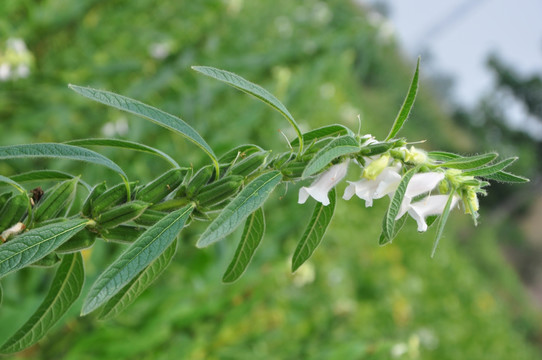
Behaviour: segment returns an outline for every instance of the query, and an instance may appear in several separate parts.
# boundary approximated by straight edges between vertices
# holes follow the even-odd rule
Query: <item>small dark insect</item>
[[[38,203],[42,196],[43,196],[44,192],[41,187],[38,187],[31,190],[32,195],[32,199],[33,203],[34,204]]]

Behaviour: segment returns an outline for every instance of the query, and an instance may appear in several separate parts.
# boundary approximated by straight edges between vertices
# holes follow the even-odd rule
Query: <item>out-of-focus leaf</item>
[[[84,279],[84,273],[83,260],[80,252],[64,256],[53,280],[49,291],[42,303],[39,307],[24,325],[10,338],[5,343],[0,349],[0,353],[5,354],[9,354],[17,352],[29,347],[44,337],[50,328],[64,315],[79,296],[83,287]]]

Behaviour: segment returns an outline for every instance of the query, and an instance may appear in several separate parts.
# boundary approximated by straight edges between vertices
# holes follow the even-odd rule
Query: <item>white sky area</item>
[[[454,94],[459,102],[465,105],[472,105],[480,95],[492,86],[492,76],[485,66],[485,62],[489,53],[496,53],[506,63],[511,65],[522,74],[529,74],[535,72],[542,73],[542,0],[448,0],[444,1],[426,0],[384,0],[390,11],[390,19],[396,30],[396,36],[407,53],[415,59],[424,49],[428,49],[431,55],[431,66],[440,71],[455,78]]]

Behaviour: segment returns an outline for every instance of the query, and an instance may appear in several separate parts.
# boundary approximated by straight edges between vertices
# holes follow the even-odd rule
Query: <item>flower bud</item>
[[[390,157],[389,155],[383,155],[378,159],[376,160],[371,162],[368,166],[366,166],[363,172],[362,177],[372,180],[375,180],[378,175],[387,167],[389,163]]]

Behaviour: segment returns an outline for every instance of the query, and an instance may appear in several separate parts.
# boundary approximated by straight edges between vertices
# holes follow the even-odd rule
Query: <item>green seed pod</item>
[[[282,174],[287,178],[291,179],[300,178],[302,175],[308,163],[309,162],[299,162],[295,161],[288,164],[281,169]]]
[[[96,198],[93,202],[91,211],[93,219],[95,217],[105,210],[111,207],[127,201],[127,192],[126,186],[123,182],[112,187]],[[129,185],[131,193],[135,187],[136,182],[130,182]]]
[[[256,152],[263,151],[261,147],[251,144],[245,144],[236,147],[230,150],[223,155],[219,159],[219,163],[223,164],[230,163],[237,158],[242,159]]]
[[[63,244],[58,248],[56,249],[56,253],[62,254],[71,253],[83,250],[89,248],[94,245],[97,235],[97,234],[87,229],[83,229],[83,230],[79,232]]]
[[[265,164],[267,158],[269,153],[267,152],[258,152],[260,153],[255,153],[239,161],[230,168],[230,174],[235,175],[240,175],[246,177],[252,173]]]
[[[193,210],[191,214],[191,218],[200,221],[207,221],[211,220],[210,216],[208,215],[204,212],[196,208],[196,209]]]
[[[105,181],[95,186],[89,194],[84,203],[82,209],[82,214],[87,217],[91,216],[91,214],[93,203],[96,199],[106,191],[107,187]]]
[[[160,211],[167,211],[167,212],[179,209],[184,206],[191,202],[189,200],[185,198],[175,198],[173,199],[167,200],[153,205],[148,208],[150,209]]]
[[[195,199],[199,206],[205,207],[214,205],[219,203],[231,197],[236,194],[241,187],[243,183],[243,176],[237,175],[231,175],[224,178],[214,183],[204,186]]]
[[[307,148],[301,157],[301,160],[306,161],[310,160],[316,153],[332,141],[335,138],[324,138],[313,143]]]
[[[41,199],[36,206],[33,212],[33,220],[36,222],[41,222],[56,217],[69,203],[72,200],[76,190],[76,185],[79,179],[75,178],[73,179],[64,181],[58,184],[54,187],[45,192],[44,196]]]
[[[100,234],[105,240],[125,244],[129,244],[133,242],[138,238],[144,233],[146,229],[142,227],[131,226],[127,225],[120,225],[114,228],[106,229]]]
[[[0,210],[2,210],[4,205],[11,196],[12,195],[11,192],[7,192],[0,195]]]
[[[209,165],[202,168],[193,176],[188,185],[186,189],[186,197],[191,198],[199,192],[200,188],[206,184],[211,178],[213,174],[214,170],[212,166]]]
[[[57,254],[53,252],[47,255],[46,256],[30,265],[31,266],[33,267],[46,268],[52,267],[59,263],[61,259]]]
[[[115,227],[121,224],[135,219],[141,215],[147,208],[150,204],[139,200],[135,200],[115,207],[101,214],[96,220],[99,227],[104,229],[111,228]]]
[[[0,212],[0,232],[1,232],[7,229],[11,226],[19,222],[27,210],[29,205],[29,196],[25,193],[19,193],[10,197],[6,202],[4,206]]]
[[[162,175],[140,189],[136,194],[135,199],[151,203],[156,203],[160,201],[177,188],[182,183],[185,172],[181,169],[172,169]]]
[[[138,224],[146,226],[151,226],[153,225],[167,215],[169,213],[165,212],[148,209],[142,213],[139,217],[134,220],[135,223]]]

